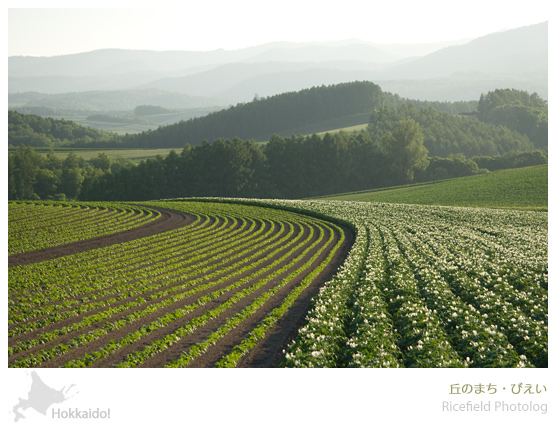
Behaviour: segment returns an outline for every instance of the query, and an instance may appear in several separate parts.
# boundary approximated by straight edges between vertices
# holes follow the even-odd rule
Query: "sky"
[[[107,48],[146,50],[209,50],[220,49],[233,50],[276,41],[295,41],[302,42],[356,39],[381,44],[445,42],[479,37],[495,32],[548,21],[548,0],[467,0],[456,2],[441,0],[344,0],[331,2],[324,0],[278,0],[270,2],[254,0],[141,1],[104,0],[72,2],[64,1],[37,2],[8,0],[8,56],[55,56]]]

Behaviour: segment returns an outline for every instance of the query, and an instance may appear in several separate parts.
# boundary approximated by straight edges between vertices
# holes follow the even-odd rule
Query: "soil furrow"
[[[22,333],[9,339],[9,346],[12,346],[18,342],[32,339],[43,333],[48,332],[68,326],[81,320],[86,317],[102,312],[106,310],[106,305],[63,320],[58,321],[52,324],[42,327],[38,330]],[[188,279],[166,285],[162,284],[151,290],[145,291],[140,294],[124,298],[114,303],[110,303],[110,308],[115,309],[124,304],[135,300],[139,297],[146,298],[158,292],[173,288],[185,287],[182,289],[174,292],[168,295],[151,300],[155,303],[192,289],[186,286],[187,282],[198,277],[194,275]],[[207,264],[206,267],[213,267],[204,273],[210,273],[216,269],[223,269],[229,266],[234,262],[224,259],[219,262],[215,261]],[[266,246],[272,243],[271,237],[277,235],[276,240],[287,234],[288,227],[284,231],[278,234],[279,229],[268,235],[270,241],[259,249],[264,250]],[[109,321],[113,321],[140,308],[140,306],[132,310],[127,310],[122,313],[112,317]],[[114,294],[110,294],[94,300],[94,302],[101,302],[114,296]],[[220,276],[226,273],[211,276],[211,280],[217,280]],[[36,317],[28,322],[39,321],[42,317]],[[69,335],[64,335],[59,341],[67,340]],[[256,261],[264,255],[264,251],[261,255],[252,260]],[[246,257],[252,255],[253,251],[245,253]],[[69,308],[59,311],[61,312],[73,310],[73,308]],[[10,326],[13,328],[26,322],[23,322]],[[203,285],[207,281],[202,281],[196,285]],[[84,329],[79,330],[81,331],[73,333],[76,335],[80,334]],[[235,253],[231,253],[229,257],[233,257]],[[127,284],[131,285],[136,281],[133,281]],[[150,284],[156,284],[156,280]],[[141,281],[148,280],[146,278]]]
[[[189,261],[185,259],[175,261],[171,263],[167,263],[168,266],[173,265],[180,265],[173,268],[164,270],[164,275],[168,278],[169,273],[179,274],[180,270],[190,267],[195,263],[198,264],[205,261],[201,259],[193,259]],[[101,292],[109,292],[111,288],[116,290],[119,284],[96,290],[86,293],[82,293],[75,297],[79,299],[85,297],[89,297],[94,296]],[[150,279],[154,279],[153,283],[156,283],[160,273],[155,271],[151,276],[144,276],[136,280],[131,280],[126,282],[126,286],[131,287],[135,283],[140,282],[144,282]],[[35,322],[49,315],[47,314],[30,319],[29,321],[20,322],[13,325],[9,325],[9,329],[13,329],[18,325],[30,322]],[[142,268],[127,269],[119,272],[120,275],[125,274],[132,274],[134,271],[141,270],[151,265],[146,263]],[[96,303],[114,297],[114,293],[109,293],[90,301]],[[219,250],[214,252],[205,253],[207,258],[217,256],[222,252]],[[249,232],[242,235],[242,239],[256,232],[260,228],[256,227]],[[142,296],[164,289],[167,286],[161,286],[152,291],[145,292]],[[135,298],[139,296],[135,295],[118,302],[118,305]],[[62,308],[56,311],[58,312],[72,311],[75,307]],[[44,308],[54,304],[58,304],[60,302],[51,302],[40,306]],[[216,260],[213,262],[206,263],[203,267],[209,267],[217,262]],[[234,245],[226,247],[226,250],[233,249]],[[269,237],[273,236],[277,230],[269,235]],[[228,256],[232,257],[235,253],[233,252]],[[88,315],[92,310],[82,315]],[[166,259],[158,259],[163,262]],[[175,286],[175,283],[170,286]],[[226,264],[220,266],[226,266]]]
[[[289,293],[300,284],[306,276],[310,274],[313,268],[308,268],[303,271],[274,294],[270,299],[245,321],[244,321],[210,347],[203,354],[192,361],[188,366],[191,368],[202,368],[213,367],[218,360],[228,353],[238,344],[274,309],[280,306]],[[289,270],[294,270],[308,260],[324,246],[324,250],[320,253],[317,259],[317,263],[324,261],[332,249],[338,242],[339,236],[336,232],[335,237],[327,246],[326,243],[329,237],[329,233],[325,231],[325,236],[322,242],[317,246],[294,266]],[[243,306],[238,306],[237,311],[248,305],[244,302]]]
[[[131,274],[135,271],[147,271],[160,260],[171,267],[160,274],[154,270],[146,276],[125,284],[154,285],[134,295],[127,295],[118,301],[10,338],[9,346],[38,337],[42,334],[68,327],[92,315],[121,307],[140,298],[146,299],[162,291],[170,292],[136,306],[126,306],[124,310],[109,317],[9,357],[8,364],[62,344],[68,344],[74,338],[104,327],[105,323],[114,323],[157,303],[168,301],[168,305],[137,319],[86,344],[72,349],[37,366],[41,368],[62,367],[68,362],[103,348],[112,341],[118,341],[127,335],[156,322],[160,318],[199,301],[203,297],[218,291],[224,291],[180,318],[152,332],[131,344],[94,362],[92,368],[113,367],[126,360],[128,354],[143,350],[150,344],[180,329],[188,321],[201,316],[222,305],[244,290],[260,283],[258,287],[167,349],[145,361],[142,367],[160,367],[177,358],[195,344],[203,341],[231,318],[253,303],[260,295],[274,287],[318,253],[318,257],[314,265],[324,261],[332,249],[339,243],[341,235],[337,229],[333,229],[333,239],[329,244],[330,231],[316,232],[309,238],[311,228],[317,230],[315,224],[303,222],[288,224],[281,229],[277,220],[275,230],[266,235],[272,225],[269,219],[262,220],[248,215],[239,217],[236,223],[228,222],[223,228],[226,232],[215,240],[222,248],[211,251],[192,236],[187,239],[194,249],[186,250],[187,244],[180,243],[176,237],[170,237],[167,245],[160,249],[146,241],[135,248],[137,256],[113,270],[114,274]],[[204,220],[198,221],[200,213],[190,214],[167,208],[147,207],[160,212],[160,217],[148,223],[129,230],[77,242],[9,256],[9,266],[26,265],[151,236],[184,227],[197,221],[193,228],[201,230],[215,222],[215,216],[231,217],[223,204]],[[239,362],[238,367],[274,367],[279,365],[282,350],[291,341],[309,308],[311,299],[318,291],[321,285],[330,279],[345,259],[354,240],[354,235],[348,228],[342,228],[346,239],[329,263],[261,341]],[[267,300],[257,311],[191,362],[190,367],[212,367],[248,335],[272,310],[281,305],[287,296],[313,270],[314,266],[301,271]],[[252,249],[243,242],[234,243],[235,239],[245,239],[254,233],[263,245]],[[90,302],[108,301],[117,294],[110,292]],[[109,288],[95,290],[84,295],[91,296],[104,291],[117,288],[117,284]],[[283,244],[276,246],[276,242],[293,232]],[[49,314],[28,320],[35,323]],[[110,260],[118,259],[121,254],[118,250]],[[286,269],[277,276],[272,275],[287,265]],[[197,264],[202,265],[202,270],[190,269]],[[183,295],[181,300],[175,301],[171,297]],[[102,263],[103,254],[94,260]],[[263,271],[257,277],[250,277],[258,271]],[[66,308],[56,312],[65,312],[74,308]],[[221,245],[231,238],[230,245]],[[295,237],[301,238],[292,246]],[[239,271],[244,265],[251,268]],[[311,247],[322,236],[322,241]],[[196,289],[200,290],[192,294],[187,293]],[[294,246],[294,251],[285,257]]]
[[[125,335],[138,329],[143,325],[147,325],[164,315],[172,312],[194,302],[203,296],[216,290],[223,289],[252,274],[254,271],[245,271],[217,285],[185,298],[167,307],[145,317],[116,331],[100,338],[85,347],[80,347],[41,366],[48,367],[63,366],[66,362],[80,357],[105,345],[112,339],[117,341]],[[114,364],[124,360],[127,353],[138,350],[151,341],[156,340],[180,328],[187,320],[199,316],[223,302],[250,284],[246,283],[217,297],[207,304],[198,307],[179,320],[151,333],[137,342],[126,347],[124,354],[116,353],[117,361],[109,361],[114,355],[93,366],[107,367],[110,362]],[[270,264],[288,249],[286,242],[284,248],[267,255],[268,259],[257,268],[260,269]],[[262,279],[282,267],[283,262],[256,278],[258,280]],[[310,231],[304,227],[302,239],[306,239]],[[294,255],[304,249],[302,248],[311,243],[306,241],[303,247],[299,248]]]
[[[38,250],[30,252],[20,253],[9,256],[8,261],[8,266],[24,265],[53,259],[73,254],[134,240],[164,232],[188,225],[194,220],[194,217],[185,213],[167,209],[155,208],[161,213],[160,217],[152,221],[129,230],[76,242]]]
[[[242,278],[235,276],[234,277],[218,285],[201,291],[185,298],[153,314],[148,315],[140,320],[125,326],[116,332],[110,334],[99,339],[101,341],[106,338],[118,338],[117,336],[124,335],[129,332],[139,328],[145,323],[147,324],[168,312],[171,312],[193,302],[204,295],[220,288],[223,288]],[[27,351],[16,354],[9,359],[9,363],[16,359],[23,357],[36,352],[42,349],[47,349],[60,343],[66,343],[74,337],[95,329],[98,326],[89,326],[63,336],[40,347],[35,347]],[[114,322],[132,313],[145,308],[146,306],[142,306],[133,308],[112,316],[109,321]],[[182,290],[154,301],[154,303],[167,299],[173,295],[182,293],[190,290],[195,287],[186,287]],[[259,266],[263,267],[272,262],[276,255],[276,252],[268,253],[263,253],[270,258]],[[195,286],[200,286],[208,282],[218,280],[220,275],[199,281]],[[93,342],[87,346],[90,352],[90,347],[96,346],[96,342]],[[287,246],[278,251],[279,254],[287,250]],[[66,320],[68,324],[74,323],[76,319]],[[186,285],[188,280],[186,280],[176,285]],[[304,235],[308,235],[308,230],[304,229]],[[248,275],[252,272],[246,272],[242,275]],[[216,264],[215,270],[221,265]],[[27,335],[25,341],[31,336]],[[228,263],[225,259],[223,262]],[[41,332],[45,331],[44,327]]]
[[[140,367],[150,367],[161,366],[174,359],[190,346],[203,340],[226,321],[251,303],[264,292],[273,287],[304,262],[321,246],[319,245],[313,249],[294,264],[264,285],[238,301],[221,314],[195,330],[177,344],[173,345],[167,350],[151,358],[144,364]],[[291,260],[287,259],[274,267],[273,269],[240,287],[224,294],[196,310],[194,317],[201,316],[206,312],[217,307],[228,300],[234,295],[258,282],[265,279],[275,271],[277,271]],[[168,328],[159,330],[158,337],[150,336],[146,339],[142,339],[137,345],[139,349],[128,350],[127,352],[133,352],[142,349],[151,342],[173,332],[182,326],[185,321],[180,321],[180,323]],[[305,239],[302,246],[293,253],[291,258],[294,258],[300,254],[316,240],[318,239],[318,235],[313,235],[312,239]],[[116,362],[121,362],[126,360],[125,355],[120,355]],[[97,367],[109,367],[113,365],[103,363]],[[280,256],[273,255],[269,263]]]
[[[291,307],[276,323],[263,339],[260,340],[255,348],[254,348],[237,363],[237,368],[264,368],[279,367],[284,356],[283,352],[297,336],[297,331],[303,326],[306,321],[305,317],[311,306],[311,302],[313,298],[318,292],[321,286],[332,278],[347,256],[353,244],[355,237],[352,231],[346,227],[340,226],[344,233],[345,237],[344,241],[328,264],[313,282],[299,296]]]

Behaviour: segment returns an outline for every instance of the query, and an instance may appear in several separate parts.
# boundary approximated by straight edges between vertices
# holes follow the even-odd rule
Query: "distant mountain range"
[[[52,99],[71,92],[86,105],[88,97],[92,97],[97,108],[102,105],[102,92],[133,91],[126,99],[138,98],[144,104],[153,98],[152,103],[163,107],[186,108],[229,105],[252,100],[255,96],[264,97],[311,87],[360,80],[368,80],[380,85],[382,89],[409,98],[446,101],[477,100],[482,93],[499,88],[513,88],[538,93],[542,98],[548,99],[548,22],[487,35],[476,39],[425,45],[377,45],[356,40],[325,43],[294,43],[278,42],[234,51],[218,50],[206,52],[176,51],[155,52],[111,49],[53,57],[8,57],[9,105],[26,106],[20,93],[37,92],[26,96],[34,106],[42,104],[52,106]],[[114,99],[114,95],[107,93],[106,110],[123,108]],[[137,95],[144,90],[145,96]]]

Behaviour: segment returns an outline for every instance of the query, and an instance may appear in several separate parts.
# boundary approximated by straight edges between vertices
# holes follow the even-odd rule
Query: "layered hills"
[[[136,51],[112,49],[52,57],[8,57],[9,93],[36,92],[43,94],[44,103],[50,101],[53,94],[73,92],[97,92],[154,89],[200,98],[210,98],[205,104],[224,106],[250,100],[256,96],[265,96],[317,86],[360,80],[373,81],[384,89],[404,97],[444,101],[474,100],[487,91],[506,87],[538,93],[544,98],[548,98],[548,22],[487,35],[473,40],[456,41],[433,45],[377,45],[356,40],[332,43],[273,43],[235,51],[218,50],[203,52],[173,51]],[[169,107],[168,102],[160,98],[158,106]]]

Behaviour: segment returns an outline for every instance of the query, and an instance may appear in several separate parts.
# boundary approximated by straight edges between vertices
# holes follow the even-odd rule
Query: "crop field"
[[[207,199],[147,203],[149,207],[133,206],[133,211],[151,211],[160,217],[136,229],[158,229],[147,235],[92,249],[80,246],[86,240],[68,244],[65,256],[22,262],[9,267],[8,366],[15,367],[244,367],[265,366],[304,367],[548,367],[548,217],[547,212],[316,200],[312,201]],[[20,206],[9,202],[9,227],[12,231],[12,210]],[[166,229],[157,226],[165,216],[182,218],[166,221]]]
[[[307,308],[310,296],[316,292],[318,283],[332,274],[343,259],[337,255],[347,252],[350,237],[341,226],[295,213],[260,207],[218,203],[182,202],[178,203],[154,203],[163,213],[182,211],[187,220],[173,230],[117,244],[43,261],[9,267],[9,367],[137,367],[234,366],[250,351],[252,364],[273,362],[280,346]],[[269,337],[265,345],[252,352],[262,336]]]
[[[42,202],[10,202],[8,213],[9,217],[8,250],[8,255],[30,251],[123,231],[149,222],[159,217],[160,213],[149,209],[133,207],[116,203],[90,203],[83,205],[76,203],[56,203],[40,201]]]
[[[293,344],[287,349],[285,367],[548,367],[548,216],[542,212],[370,203],[319,201],[298,203],[281,201],[281,205],[297,206],[350,222],[356,226],[356,240],[348,257],[335,278],[324,286],[314,300],[314,305]]]

